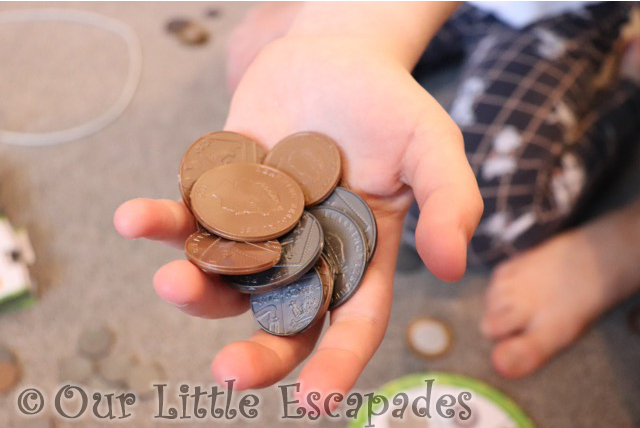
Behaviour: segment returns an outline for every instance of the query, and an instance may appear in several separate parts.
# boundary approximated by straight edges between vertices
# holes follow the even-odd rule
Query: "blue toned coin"
[[[321,274],[314,268],[296,281],[288,285],[260,294],[252,294],[250,300],[251,307],[254,317],[263,329],[272,334],[282,336],[289,336],[302,332],[308,328],[324,315],[322,311],[324,302],[324,287]]]
[[[360,227],[350,216],[341,211],[331,207],[320,205],[309,210],[317,219],[323,228],[325,241],[323,251],[327,256],[328,261],[333,265],[335,276],[333,294],[329,310],[336,308],[348,300],[356,291],[365,272],[367,261],[367,248],[366,239]]]
[[[377,227],[375,217],[371,209],[365,201],[356,193],[343,187],[337,187],[334,191],[321,205],[335,208],[349,215],[358,225],[362,230],[366,238],[368,252],[366,261],[370,261],[375,252],[377,241]]]
[[[324,236],[320,224],[314,216],[305,211],[302,216],[299,223],[294,229],[279,240],[282,247],[282,253],[280,259],[272,268],[256,274],[225,276],[230,285],[240,292],[252,294],[265,292],[285,285],[294,282],[307,272],[318,260],[322,251]]]

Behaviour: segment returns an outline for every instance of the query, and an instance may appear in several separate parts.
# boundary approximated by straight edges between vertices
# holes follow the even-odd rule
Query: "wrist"
[[[457,3],[447,2],[365,2],[361,3],[343,2],[310,2],[304,4],[291,26],[287,35],[291,37],[325,37],[344,40],[371,47],[396,59],[408,70],[412,69],[428,43],[440,26],[457,7]]]

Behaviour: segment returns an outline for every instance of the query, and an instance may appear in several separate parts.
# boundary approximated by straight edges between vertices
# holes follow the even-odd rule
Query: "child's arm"
[[[435,3],[388,4],[366,3],[351,4],[331,3],[306,5],[286,36],[268,44],[246,70],[234,94],[225,128],[251,136],[269,148],[293,132],[312,130],[331,136],[341,147],[345,179],[373,208],[378,224],[378,247],[359,289],[351,299],[331,313],[331,325],[321,339],[315,354],[309,359],[299,377],[304,392],[348,392],[384,337],[390,313],[394,272],[403,219],[415,196],[422,209],[416,234],[419,252],[432,273],[444,279],[455,280],[465,272],[466,246],[482,212],[482,202],[473,173],[467,162],[460,130],[436,101],[412,77],[409,69],[452,6]],[[236,379],[236,388],[253,388],[273,384],[288,374],[311,353],[321,332],[320,324],[299,335],[283,339],[258,330],[249,340],[231,343],[218,353],[211,367],[217,380]],[[247,296],[235,292],[219,278],[206,276],[189,262],[179,259],[159,269],[153,281],[158,294],[191,315],[218,318],[242,313],[248,309]],[[195,224],[183,204],[168,201],[134,200],[121,205],[116,214],[115,225],[123,235],[182,243]]]
[[[412,69],[425,48],[428,42],[457,6],[459,2],[308,2],[301,8],[288,33],[288,37],[334,37],[358,39],[370,44],[380,51],[386,51],[388,55],[395,57],[408,69]]]

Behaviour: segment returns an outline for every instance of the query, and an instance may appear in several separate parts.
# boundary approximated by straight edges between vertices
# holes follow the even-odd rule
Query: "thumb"
[[[424,120],[420,121],[405,155],[403,169],[407,183],[413,188],[414,195],[420,208],[420,214],[416,231],[416,242],[418,253],[432,273],[443,280],[452,281],[459,279],[464,273],[466,266],[467,245],[480,219],[483,209],[483,204],[476,180],[465,155],[462,134],[458,127],[442,108],[427,94],[428,105],[423,116]]]

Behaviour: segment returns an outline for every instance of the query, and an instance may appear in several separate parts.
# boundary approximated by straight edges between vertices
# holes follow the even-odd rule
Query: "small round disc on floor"
[[[78,340],[78,349],[81,354],[94,358],[98,358],[108,354],[115,339],[112,331],[108,328],[104,326],[91,326],[91,327],[84,329],[81,333]]]
[[[72,356],[62,359],[59,363],[59,380],[62,382],[69,382],[75,384],[86,384],[89,379],[94,372],[94,367],[93,362],[88,359],[81,356]]]
[[[156,362],[143,362],[132,367],[128,373],[127,384],[137,395],[143,399],[151,398],[157,390],[152,384],[162,382],[165,378],[164,370]]]
[[[15,363],[16,359],[14,353],[7,347],[1,344],[0,345],[0,361],[3,361]]]
[[[416,353],[426,357],[436,357],[444,354],[449,350],[452,344],[452,335],[451,328],[444,322],[434,318],[424,317],[415,320],[410,324],[407,330],[407,339],[410,346]]]
[[[0,361],[0,394],[5,393],[11,390],[19,381],[21,377],[21,373],[20,368],[18,364],[14,362],[4,361]]]
[[[189,25],[190,21],[186,18],[180,17],[170,19],[165,26],[165,30],[169,33],[177,33],[182,30]]]
[[[21,420],[20,424],[20,428],[55,428],[55,424],[51,418],[45,417],[33,418],[31,417],[27,419]]]
[[[112,386],[121,387],[125,386],[128,378],[130,369],[134,364],[133,359],[130,355],[114,353],[99,361],[98,364],[98,372],[101,378],[107,383]]]
[[[175,33],[178,38],[183,44],[188,45],[201,45],[205,43],[209,40],[209,32],[201,25],[193,21],[189,21],[186,26],[180,29]]]

